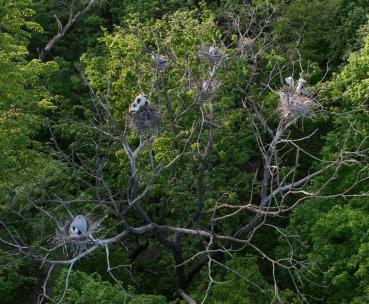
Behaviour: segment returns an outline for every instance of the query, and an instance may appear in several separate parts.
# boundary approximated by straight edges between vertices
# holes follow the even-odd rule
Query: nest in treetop
[[[163,71],[171,66],[170,63],[169,57],[164,55],[158,54],[152,54],[152,60],[154,61],[155,65],[155,66],[158,70],[159,71]]]
[[[221,49],[216,46],[206,47],[207,46],[202,46],[198,52],[198,55],[206,59],[211,63],[216,64],[220,63],[225,56],[225,53]]]
[[[140,108],[136,111],[130,112],[126,114],[126,121],[128,126],[133,130],[140,134],[144,134],[159,130],[160,124],[161,119],[160,114],[157,109],[149,105]]]
[[[279,97],[280,101],[279,107],[283,118],[286,119],[296,119],[301,117],[305,117],[312,114],[313,108],[315,103],[312,100],[311,96],[307,96],[302,94],[297,90],[293,88],[289,87],[285,87],[284,89],[278,92]]]
[[[253,53],[253,47],[254,43],[253,40],[246,37],[240,37],[239,41],[238,42],[238,48],[241,52],[245,52],[245,51],[251,54]]]
[[[70,219],[57,231],[55,235],[52,239],[51,244],[56,247],[69,245],[71,246],[75,245],[76,246],[81,246],[89,244],[95,242],[94,237],[100,230],[102,220],[95,221],[85,215],[84,217],[87,223],[87,230],[83,233],[79,235],[75,235],[71,234],[70,229],[74,219]]]

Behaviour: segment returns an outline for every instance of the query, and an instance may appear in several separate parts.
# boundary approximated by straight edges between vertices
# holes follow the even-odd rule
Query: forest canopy
[[[369,161],[369,0],[268,0],[181,1],[71,0],[0,0],[0,303],[130,304],[220,303],[301,303],[356,304],[369,302]]]

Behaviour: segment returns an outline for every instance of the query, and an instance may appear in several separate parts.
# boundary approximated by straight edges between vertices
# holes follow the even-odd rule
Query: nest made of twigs
[[[87,231],[80,235],[75,236],[70,235],[70,226],[74,220],[72,219],[68,220],[56,233],[51,242],[53,246],[77,245],[86,245],[90,243],[94,243],[96,234],[100,231],[101,224],[102,220],[95,221],[89,217],[85,216],[87,223]]]
[[[155,66],[158,70],[159,71],[163,71],[170,67],[171,66],[170,62],[169,57],[164,55],[158,54],[154,54],[152,55],[152,59],[154,62]]]
[[[204,46],[201,46],[198,52],[198,55],[203,58],[204,58],[213,64],[218,64],[223,60],[225,56],[225,52],[216,46],[212,46],[208,47]]]
[[[246,38],[240,38],[239,42],[238,40],[238,44],[237,48],[242,52],[249,52],[247,53],[252,54],[254,53],[253,50],[254,44],[253,40],[249,39],[245,37]]]
[[[282,117],[286,119],[295,119],[305,117],[309,115],[313,114],[314,104],[313,100],[310,96],[306,96],[299,94],[296,90],[292,90],[288,88],[286,88],[279,92],[278,93],[280,100],[279,106],[281,113]]]
[[[152,131],[158,131],[160,126],[161,119],[160,114],[157,109],[151,106],[146,106],[141,108],[136,112],[131,112],[126,115],[126,120],[129,127],[133,130],[141,134],[148,133]]]

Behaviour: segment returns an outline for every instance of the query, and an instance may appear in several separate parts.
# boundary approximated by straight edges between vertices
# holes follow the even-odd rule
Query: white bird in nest
[[[292,88],[295,86],[295,82],[292,76],[285,78],[286,83]]]
[[[208,52],[210,56],[214,56],[214,57],[219,55],[219,49],[217,47],[213,46],[211,46],[208,51]]]
[[[307,81],[302,78],[301,77],[298,81],[296,90],[299,95],[304,96],[311,97],[311,93],[305,90],[305,89],[307,86]]]
[[[141,107],[147,106],[150,104],[149,100],[147,100],[144,93],[140,93],[135,99],[133,103],[131,104],[129,109],[129,113],[134,113],[139,111]]]
[[[85,216],[81,215],[77,215],[74,219],[70,225],[69,229],[69,233],[71,237],[78,237],[82,235],[86,234],[88,227],[87,221]]]

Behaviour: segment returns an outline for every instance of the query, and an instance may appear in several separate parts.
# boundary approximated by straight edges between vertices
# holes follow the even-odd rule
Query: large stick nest
[[[152,57],[153,62],[154,60],[155,66],[158,70],[158,71],[162,71],[161,72],[168,68],[170,68],[171,64],[170,63],[169,57],[164,55],[158,54],[153,54]]]
[[[145,106],[140,108],[137,112],[133,112],[126,114],[126,121],[129,127],[133,130],[141,134],[144,134],[159,130],[160,124],[161,119],[160,114],[157,109],[149,105],[150,106]]]
[[[314,103],[311,97],[302,95],[295,90],[288,87],[283,89],[283,90],[278,92],[279,97],[280,99],[280,103],[279,107],[283,118],[287,119],[295,119],[308,116],[313,113]]]
[[[204,46],[201,46],[198,52],[198,55],[203,58],[204,58],[213,64],[217,64],[221,62],[224,58],[225,56],[225,52],[216,46],[212,46],[208,47]]]
[[[87,223],[87,230],[84,234],[78,235],[73,235],[75,236],[70,235],[70,226],[74,220],[72,219],[68,220],[56,233],[51,242],[52,245],[57,247],[62,246],[71,245],[71,246],[75,245],[77,246],[82,245],[86,245],[94,242],[94,236],[100,231],[100,227],[102,220],[93,221],[90,217],[85,216]]]

